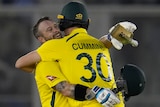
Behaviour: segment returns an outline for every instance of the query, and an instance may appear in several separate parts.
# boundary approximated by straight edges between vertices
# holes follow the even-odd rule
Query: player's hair
[[[54,21],[49,17],[45,16],[41,18],[40,18],[37,22],[33,27],[33,31],[32,29],[33,35],[36,37],[34,38],[39,38],[37,37],[42,36],[41,32],[38,31],[39,24],[44,21],[49,20],[50,21]]]

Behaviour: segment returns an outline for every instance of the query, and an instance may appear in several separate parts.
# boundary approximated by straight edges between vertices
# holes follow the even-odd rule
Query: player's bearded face
[[[42,43],[44,43],[46,41],[53,39],[57,39],[62,38],[62,34],[57,24],[58,23],[56,23],[52,21],[45,21],[41,22],[41,24],[39,25],[39,29],[41,33],[43,38],[43,42]]]
[[[53,26],[52,27],[49,31],[45,32],[47,34],[45,35],[44,36],[46,41],[49,40],[53,39],[57,39],[62,38],[62,34],[58,27],[56,26],[57,27]]]
[[[62,33],[59,31],[55,32],[54,32],[47,34],[43,35],[44,40],[47,41],[53,39],[58,39],[62,38]]]
[[[58,32],[53,33],[52,37],[53,39],[57,39],[62,38],[62,33],[60,31]]]

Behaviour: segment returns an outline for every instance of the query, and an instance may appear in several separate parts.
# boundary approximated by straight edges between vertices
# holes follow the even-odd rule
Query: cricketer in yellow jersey
[[[112,89],[116,87],[114,76],[112,68],[112,64],[111,62],[110,55],[107,48],[105,48],[103,44],[98,40],[89,35],[88,35],[86,30],[82,28],[77,28],[70,33],[70,35],[66,36],[65,37],[61,39],[51,40],[45,43],[39,47],[37,51],[40,56],[41,56],[41,60],[46,62],[49,61],[55,61],[57,60],[60,65],[62,73],[66,76],[65,77],[70,83],[75,84],[80,84],[88,87],[91,88],[97,85],[100,87],[104,87]],[[102,105],[98,103],[95,99],[90,101],[78,101],[68,98],[67,102],[73,106],[78,107],[83,107],[82,105],[89,107],[101,107]],[[122,98],[120,95],[121,103],[116,105],[115,107],[122,107],[124,106]],[[56,100],[55,98],[55,102],[57,102]]]
[[[54,105],[56,107],[58,104],[58,107],[64,107],[64,104],[67,106],[66,101],[69,98],[63,97],[65,96],[61,93],[57,91],[55,95],[55,93],[54,88],[53,87],[62,82],[61,82],[66,80],[61,75],[60,78],[58,74],[60,74],[58,69],[57,62],[41,62],[37,65],[36,69],[37,68],[35,73],[35,77],[37,84],[38,89],[40,96],[42,107],[49,107]],[[34,30],[39,33],[34,33],[34,35],[42,44],[47,41],[51,39],[61,38],[59,37],[61,37],[55,23],[48,17],[40,18],[37,25],[35,25],[38,30]],[[26,66],[24,66],[23,70],[30,72],[31,69],[31,72],[33,68],[31,67],[28,68],[30,69],[26,69],[27,64]],[[25,58],[27,59],[23,59],[23,63],[24,62],[29,59],[30,60],[29,58]],[[57,99],[55,102],[53,95]],[[36,59],[35,55],[32,59]],[[22,61],[20,64],[24,65],[23,64]],[[31,53],[27,54],[30,55],[31,55]],[[65,87],[67,87],[66,84]],[[57,72],[52,72],[55,71]],[[63,90],[65,91],[64,88]],[[64,103],[62,103],[63,101]]]
[[[83,14],[85,18],[86,13],[81,11],[82,12],[78,12],[75,14],[74,12],[78,10],[78,9],[73,12],[73,14],[71,13],[74,16],[69,16],[70,12],[73,8],[73,7],[76,8],[75,4],[77,3],[73,2],[69,5],[72,7],[66,7],[70,4],[63,8],[62,13],[58,18],[60,19],[60,23],[59,25],[61,30],[64,31],[67,36],[61,39],[57,40],[53,40],[49,41],[41,46],[37,51],[41,58],[41,61],[57,61],[60,65],[62,71],[68,81],[73,84],[80,84],[91,88],[98,84],[98,87],[108,88],[111,89],[116,87],[116,86],[113,73],[111,59],[110,61],[110,56],[107,48],[105,48],[103,44],[96,39],[87,34],[86,28],[87,30],[88,26],[88,18],[86,22],[86,18],[83,19]],[[105,95],[109,95],[107,94],[102,92],[100,92],[104,94],[99,97],[97,93],[96,94],[96,100],[101,104],[104,106],[111,106],[115,105],[116,106],[123,107],[124,105],[122,97],[122,94],[120,97],[121,103],[120,103],[114,99],[114,98],[110,101],[115,103],[108,104],[109,101],[104,101],[104,97],[101,96]],[[81,21],[77,21],[77,19],[83,20]],[[74,104],[72,101],[70,104]],[[86,102],[91,102],[89,101],[83,101]],[[72,18],[68,20],[67,18]],[[75,100],[76,98],[76,93],[75,95]],[[82,98],[83,100],[86,98]],[[87,106],[89,106],[88,103]],[[75,89],[76,91],[76,86]],[[79,94],[78,97],[80,96]]]
[[[84,44],[84,47],[88,48],[89,47],[89,49],[92,49],[93,48],[93,49],[105,48],[103,46],[101,46],[102,44],[100,45],[93,44],[92,46],[88,46],[88,44],[87,44],[87,47],[86,44]],[[74,44],[73,48],[74,47],[75,50],[77,49],[77,47],[79,44]],[[78,105],[82,105],[82,102],[76,104],[78,106]],[[86,103],[86,101],[84,101],[85,103],[84,103],[84,106],[85,104],[90,104],[90,100],[89,103]],[[89,70],[89,68],[93,68],[90,65],[88,65],[89,68],[87,68]],[[103,74],[100,75],[105,79],[103,76],[105,76]],[[51,79],[52,76],[51,77],[49,76],[49,79]],[[41,66],[44,65],[40,63]],[[101,55],[98,57],[101,58]],[[72,101],[72,99],[69,98],[67,98],[70,99]],[[73,104],[73,102],[69,104]],[[89,62],[89,63],[92,63],[92,62]],[[52,88],[51,90],[53,90]],[[73,101],[75,101],[74,99]],[[92,105],[93,103],[91,103]],[[62,100],[60,101],[61,102]],[[43,83],[42,81],[41,81]],[[44,101],[42,100],[42,101]],[[95,101],[95,102],[97,102]],[[85,32],[86,33],[86,32]],[[91,43],[92,43],[92,42]],[[84,56],[85,57],[85,56]],[[108,62],[107,63],[108,63]],[[39,65],[39,64],[38,64]],[[38,67],[38,66],[37,66]],[[38,69],[38,68],[37,68]],[[58,71],[58,70],[57,70]],[[93,70],[94,71],[94,70]],[[39,72],[40,72],[40,71]],[[94,72],[93,72],[94,73]],[[48,77],[48,76],[47,76]],[[63,79],[62,79],[63,80]],[[88,80],[87,80],[88,81]],[[90,81],[90,80],[89,80]],[[38,82],[37,83],[38,83]],[[41,83],[40,83],[41,84]],[[40,86],[40,85],[39,85]],[[42,89],[42,88],[41,88]],[[60,97],[61,98],[61,97]],[[88,102],[88,101],[87,102]],[[99,103],[98,103],[99,104]]]

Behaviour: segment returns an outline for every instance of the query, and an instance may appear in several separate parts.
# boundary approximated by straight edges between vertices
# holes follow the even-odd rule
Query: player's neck
[[[68,28],[64,30],[65,36],[67,36],[75,29],[79,27],[71,27],[69,28]]]

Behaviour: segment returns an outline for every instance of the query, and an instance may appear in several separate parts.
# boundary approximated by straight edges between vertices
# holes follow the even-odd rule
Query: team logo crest
[[[52,80],[56,79],[56,77],[49,75],[45,77],[47,78],[47,79],[51,81],[54,81]]]
[[[77,13],[75,19],[77,19],[82,20],[83,16],[80,12],[78,15]]]

